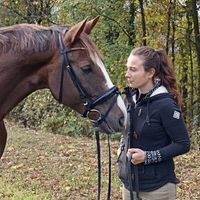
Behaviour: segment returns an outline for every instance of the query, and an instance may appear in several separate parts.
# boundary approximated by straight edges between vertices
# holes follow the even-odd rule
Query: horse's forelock
[[[96,47],[91,41],[87,35],[88,34],[83,33],[81,36],[81,39],[80,37],[82,45],[87,49],[90,56],[90,57],[94,63],[98,62],[96,60],[96,56],[98,56],[102,61],[103,59],[103,57],[102,56]]]

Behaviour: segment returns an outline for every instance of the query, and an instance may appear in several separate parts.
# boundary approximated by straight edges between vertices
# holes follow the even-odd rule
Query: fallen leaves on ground
[[[42,200],[46,199],[57,200],[93,200],[97,199],[97,171],[96,144],[95,140],[81,137],[77,138],[60,135],[54,135],[39,131],[30,130],[22,128],[10,123],[6,123],[8,131],[8,141],[6,150],[0,162],[0,188],[0,199],[10,200],[27,199],[33,199]],[[200,157],[198,151],[191,150],[188,154],[180,156],[175,159],[176,167],[176,172],[181,181],[177,188],[177,200],[200,200],[200,192],[199,188],[200,182]],[[112,150],[112,183],[111,200],[121,200],[121,183],[117,177],[116,154],[118,146],[118,142],[111,142]],[[102,167],[102,188],[101,199],[106,200],[108,179],[108,162],[107,141],[101,141]]]

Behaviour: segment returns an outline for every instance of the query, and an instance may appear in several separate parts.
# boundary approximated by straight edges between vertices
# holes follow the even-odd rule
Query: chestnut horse
[[[46,27],[30,24],[21,24],[8,27],[1,27],[0,30],[0,158],[2,155],[6,144],[7,134],[3,119],[9,111],[13,109],[17,104],[30,94],[35,91],[40,89],[49,88],[53,96],[63,104],[85,116],[89,116],[93,119],[98,115],[98,120],[101,121],[100,125],[100,129],[109,133],[122,131],[126,122],[127,114],[123,101],[116,88],[112,83],[105,68],[101,58],[95,46],[88,36],[98,20],[98,17],[90,21],[84,20],[73,26],[62,26]]]

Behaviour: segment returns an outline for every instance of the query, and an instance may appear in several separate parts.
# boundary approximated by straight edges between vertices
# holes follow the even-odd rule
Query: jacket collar
[[[150,97],[163,93],[168,93],[168,91],[165,86],[162,85],[159,87],[152,93]]]
[[[169,93],[165,86],[162,85],[156,89],[150,96],[151,97],[155,96],[160,94]],[[134,94],[133,92],[133,97],[132,97],[135,104],[136,102],[136,91],[138,90],[135,90]]]

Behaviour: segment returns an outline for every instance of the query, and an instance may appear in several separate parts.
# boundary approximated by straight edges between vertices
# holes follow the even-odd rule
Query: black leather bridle
[[[64,74],[65,70],[67,70],[74,85],[78,91],[80,98],[80,99],[86,109],[82,115],[84,117],[88,117],[91,111],[92,112],[96,112],[99,116],[96,120],[92,120],[92,122],[96,123],[99,125],[106,120],[106,118],[108,114],[114,105],[119,94],[118,88],[115,86],[109,89],[105,92],[97,97],[96,99],[92,99],[85,89],[76,75],[70,63],[70,61],[68,57],[68,53],[78,50],[85,50],[85,48],[65,48],[63,40],[62,35],[59,35],[59,41],[61,57],[62,60],[61,65],[60,89],[59,94],[59,102],[62,103],[63,89],[63,84]],[[113,102],[110,105],[108,109],[105,114],[103,114],[98,110],[94,108],[97,106],[103,103],[113,96],[114,96]]]
[[[78,91],[80,97],[81,103],[83,103],[85,110],[83,114],[81,115],[84,117],[89,117],[90,112],[91,113],[95,113],[98,117],[95,119],[91,120],[95,125],[95,129],[97,145],[98,161],[98,200],[100,200],[101,177],[101,163],[99,135],[99,125],[103,122],[104,122],[108,125],[106,121],[106,118],[113,107],[116,101],[119,94],[118,87],[114,86],[106,91],[102,94],[97,97],[98,98],[92,99],[91,97],[87,92],[76,75],[70,63],[69,56],[68,58],[68,53],[78,50],[87,50],[84,48],[65,48],[63,40],[63,37],[60,33],[59,38],[59,42],[61,58],[61,70],[60,85],[59,98],[59,102],[62,103],[63,91],[63,84],[64,74],[65,70],[67,70],[74,85]],[[109,133],[108,135],[108,139],[109,159],[109,178],[108,187],[107,200],[111,199],[110,198],[111,182],[111,156],[110,152]],[[112,97],[114,97],[113,100],[105,113],[103,114],[97,109],[95,107],[111,98]]]

